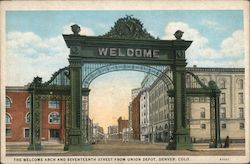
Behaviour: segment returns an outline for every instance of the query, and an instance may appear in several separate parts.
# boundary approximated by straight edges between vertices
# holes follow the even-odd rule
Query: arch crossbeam
[[[135,71],[142,72],[146,73],[151,74],[159,78],[164,81],[169,89],[173,89],[173,83],[171,77],[170,77],[163,71],[167,69],[166,68],[165,66],[151,66],[145,65],[125,64],[94,64],[92,68],[91,65],[93,64],[86,64],[82,67],[83,71],[83,80],[82,82],[83,88],[89,88],[90,83],[96,78],[101,75],[105,74],[109,72],[120,71]]]

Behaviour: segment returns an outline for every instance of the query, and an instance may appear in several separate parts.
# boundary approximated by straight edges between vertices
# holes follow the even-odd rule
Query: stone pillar
[[[81,58],[75,57],[70,57],[69,61],[70,63],[70,76],[71,96],[71,120],[70,124],[71,124],[68,136],[69,141],[68,144],[68,150],[71,151],[80,151],[84,150],[83,145],[83,136],[82,117],[82,94],[81,89],[82,91],[82,73],[81,66],[82,68]]]
[[[42,148],[41,144],[40,129],[41,124],[40,112],[40,101],[38,96],[36,95],[34,90],[33,89],[31,96],[31,100],[30,123],[30,132],[29,145],[28,150],[41,150]]]
[[[174,123],[173,140],[172,142],[168,144],[167,149],[177,150],[184,149],[188,149],[192,148],[192,147],[189,130],[187,127],[186,120],[186,66],[185,51],[190,44],[188,42],[188,44],[184,41],[179,38],[177,38],[177,40],[173,43],[174,47],[175,48],[173,57],[174,61],[174,63],[172,66],[173,75],[174,93]]]

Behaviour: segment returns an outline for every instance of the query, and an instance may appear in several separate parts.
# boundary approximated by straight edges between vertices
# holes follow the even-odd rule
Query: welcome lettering
[[[136,48],[138,49],[130,48],[125,49],[119,48],[98,48],[98,52],[99,56],[104,56],[117,57],[128,57],[145,58],[159,58],[160,56],[160,50],[156,49],[142,49]]]

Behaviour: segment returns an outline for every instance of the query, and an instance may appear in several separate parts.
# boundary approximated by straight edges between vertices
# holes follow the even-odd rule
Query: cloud
[[[213,21],[205,19],[203,20],[202,20],[201,24],[205,26],[210,29],[217,30],[222,30],[223,29],[219,24],[218,22]]]
[[[238,30],[234,32],[229,36],[222,41],[220,45],[220,49],[216,49],[209,47],[209,43],[208,39],[201,34],[198,30],[191,27],[186,23],[182,22],[171,22],[166,25],[165,30],[165,35],[161,38],[169,40],[175,39],[173,35],[175,31],[179,30],[184,31],[183,39],[188,40],[192,40],[193,42],[189,48],[186,53],[186,57],[188,62],[188,66],[196,65],[204,67],[244,67],[244,53],[244,36],[242,30]]]
[[[90,28],[83,26],[79,25],[81,29],[80,34],[81,35],[94,36],[95,34],[95,32]],[[73,32],[71,30],[71,25],[75,24],[77,23],[71,23],[69,24],[64,26],[63,29],[63,34],[72,34]]]
[[[221,54],[224,56],[230,55],[231,56],[236,57],[240,54],[243,54],[244,52],[244,35],[242,30],[238,30],[236,31],[232,34],[233,35],[223,40],[220,47],[221,47]]]
[[[7,42],[6,47],[7,45],[6,66],[6,81],[7,85],[16,85],[20,86],[21,85],[25,85],[33,80],[33,77],[38,76],[43,77],[43,81],[46,81],[50,79],[52,73],[56,72],[60,68],[67,66],[68,64],[67,58],[69,54],[69,51],[66,45],[62,36],[47,38],[42,38],[34,33],[30,32],[11,32],[7,34]]]

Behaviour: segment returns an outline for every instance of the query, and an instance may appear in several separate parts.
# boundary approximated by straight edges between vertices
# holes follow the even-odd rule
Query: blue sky
[[[187,62],[189,66],[197,65],[199,67],[244,67],[244,44],[243,11],[239,10],[167,10],[133,11],[87,11],[7,11],[6,16],[6,53],[6,63],[7,69],[6,83],[10,86],[22,86],[32,81],[33,77],[41,76],[45,82],[52,76],[50,75],[59,69],[68,65],[68,60],[69,51],[61,35],[71,33],[70,27],[74,22],[81,26],[81,34],[97,36],[104,34],[110,30],[116,20],[127,15],[130,15],[141,20],[148,32],[161,39],[174,39],[173,35],[175,31],[180,30],[184,31],[183,39],[192,40],[192,44],[186,53]],[[90,113],[95,122],[99,122],[102,126],[106,127],[111,124],[116,124],[118,116],[123,116],[127,117],[127,107],[130,100],[131,89],[139,87],[144,75],[143,73],[129,72],[120,72],[106,74],[99,77],[90,85],[91,89],[90,96]],[[100,111],[106,111],[99,115]]]
[[[168,11],[158,10],[154,10],[150,11],[77,11],[28,11],[21,11],[7,12],[7,28],[8,32],[15,31],[28,32],[32,31],[42,37],[49,37],[56,36],[61,33],[62,27],[69,23],[73,22],[92,28],[96,35],[101,35],[108,31],[116,20],[127,15],[132,15],[142,21],[144,25],[144,27],[154,35],[158,37],[164,36],[164,28],[168,22],[179,21],[184,22],[196,29],[204,36],[210,40],[210,46],[217,48],[221,41],[228,36],[234,31],[238,29],[243,29],[243,12],[239,10],[172,10]]]

